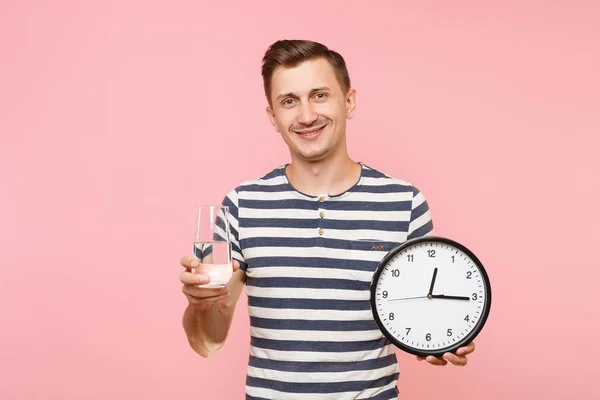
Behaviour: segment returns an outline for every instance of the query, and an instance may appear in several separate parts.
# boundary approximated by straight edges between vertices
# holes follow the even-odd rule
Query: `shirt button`
[[[324,231],[322,228],[319,228],[318,230],[318,234],[321,235],[323,235]]]
[[[319,202],[323,203],[325,201],[325,197],[321,196],[320,198],[319,196]]]
[[[322,210],[319,214],[320,218],[324,218],[325,214]]]

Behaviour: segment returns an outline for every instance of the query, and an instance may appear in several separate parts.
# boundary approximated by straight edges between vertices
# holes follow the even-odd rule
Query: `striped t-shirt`
[[[433,226],[429,209],[423,194],[410,183],[393,178],[361,163],[361,176],[357,183],[342,194],[311,196],[297,191],[288,180],[283,165],[259,179],[244,182],[228,193],[223,202],[230,210],[232,253],[246,273],[246,290],[251,333],[246,383],[246,399],[394,399],[398,398],[397,381],[399,373],[394,346],[387,341],[374,321],[370,307],[370,281],[379,262],[389,250],[409,239],[432,234]]]

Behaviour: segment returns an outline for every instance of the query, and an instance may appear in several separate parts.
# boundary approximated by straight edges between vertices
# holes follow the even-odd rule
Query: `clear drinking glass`
[[[228,206],[201,205],[197,207],[197,219],[193,253],[195,257],[202,265],[198,268],[193,268],[191,272],[195,274],[201,274],[210,276],[210,283],[197,286],[203,288],[219,288],[225,286],[233,274],[230,235],[229,210]]]

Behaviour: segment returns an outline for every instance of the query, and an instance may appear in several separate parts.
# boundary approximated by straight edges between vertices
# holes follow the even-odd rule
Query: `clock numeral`
[[[428,256],[433,258],[434,256],[435,258],[435,250],[431,249],[432,250],[428,250]]]
[[[451,256],[452,262],[453,264],[455,261],[455,256],[453,255]]]
[[[399,269],[395,269],[391,271],[393,272],[391,273],[393,277],[397,277],[401,274],[400,273]]]
[[[477,300],[478,296],[477,297],[477,293],[473,293],[472,298],[473,300]]]
[[[382,294],[384,299],[388,297],[388,293],[387,291],[383,291],[383,292]]]
[[[394,320],[394,313],[389,313],[389,320]]]
[[[467,271],[467,274],[466,279],[472,279],[471,277],[472,273],[471,271]]]
[[[408,328],[404,328],[407,330],[406,334],[408,335],[410,332],[411,328],[410,327],[406,327]]]
[[[468,314],[464,319],[464,321],[469,322],[470,321],[469,316]]]
[[[431,334],[429,333],[426,334],[426,339],[427,341],[431,341]]]
[[[414,260],[414,256],[413,254],[409,254],[408,256],[407,254],[408,262],[413,262]]]
[[[447,332],[447,336],[452,336],[452,329],[448,329]]]

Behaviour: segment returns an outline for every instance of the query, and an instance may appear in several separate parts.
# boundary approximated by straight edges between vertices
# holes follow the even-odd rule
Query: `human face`
[[[271,79],[271,100],[272,106],[267,107],[267,112],[272,123],[288,146],[293,160],[297,157],[309,161],[319,161],[340,152],[346,152],[346,118],[352,118],[355,106],[355,91],[351,88],[347,93],[343,91],[332,66],[323,57],[303,62],[292,68],[278,67],[274,72]]]

